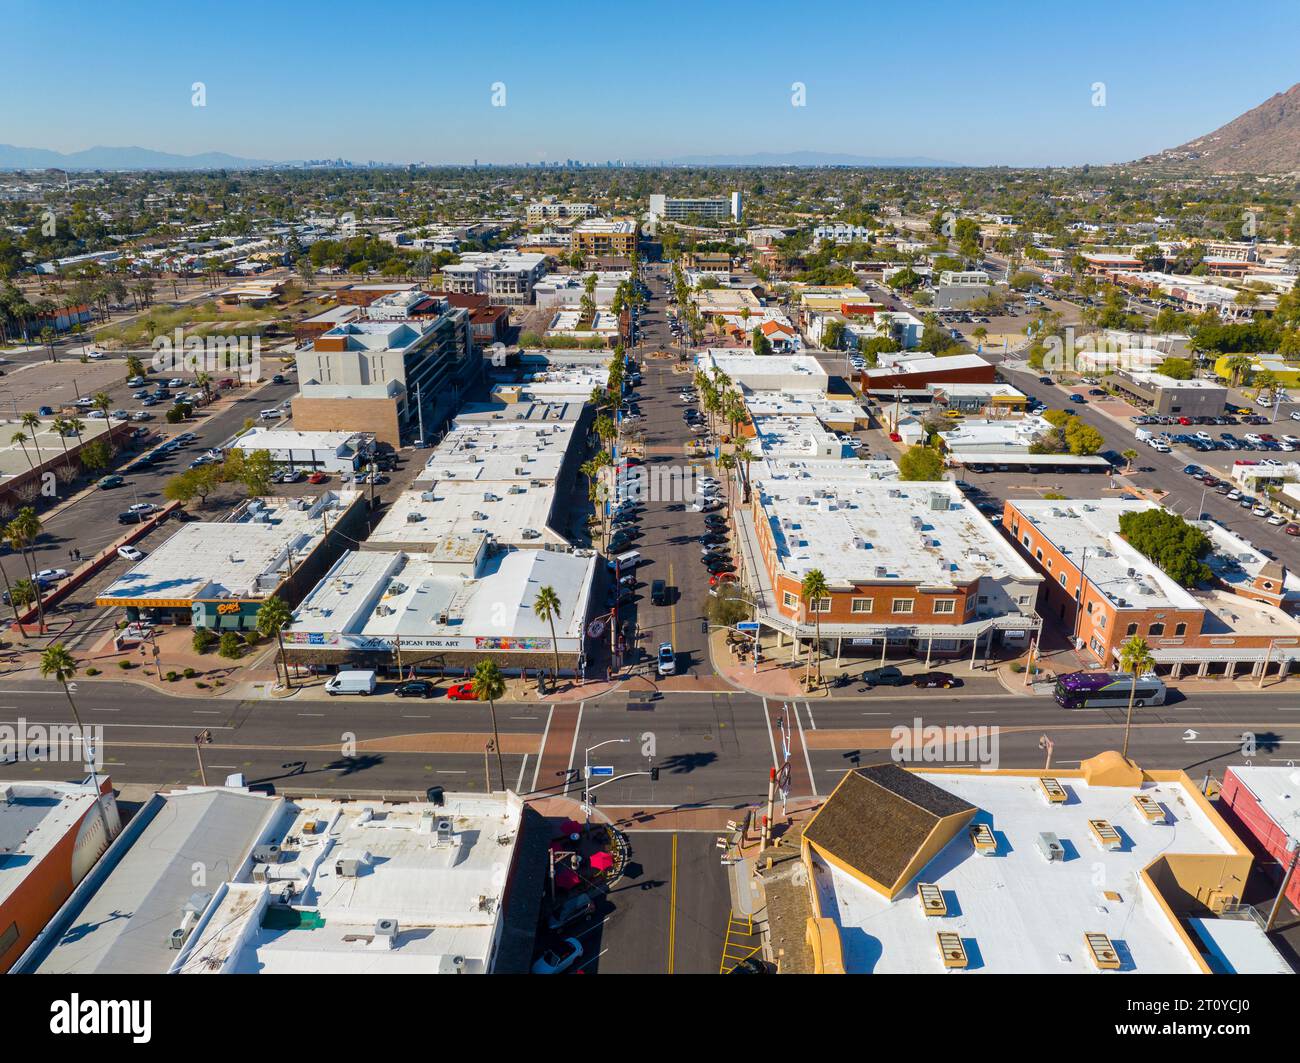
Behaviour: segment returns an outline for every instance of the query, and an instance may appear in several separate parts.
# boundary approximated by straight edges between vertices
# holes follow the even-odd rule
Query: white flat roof
[[[1217,973],[1238,974],[1295,974],[1257,923],[1250,919],[1189,918],[1189,923],[1209,953],[1211,966]]]
[[[234,442],[233,447],[243,450],[292,451],[319,451],[338,454],[351,443],[354,452],[365,438],[362,433],[343,431],[301,431],[274,429],[252,426]]]
[[[96,604],[109,605],[121,600],[183,601],[201,599],[259,599],[270,595],[288,572],[291,562],[300,561],[319,544],[324,533],[323,513],[337,515],[357,498],[358,491],[326,492],[318,497],[253,499],[228,521],[187,523],[179,527],[168,539],[99,593]]]
[[[756,450],[764,457],[825,457],[843,454],[844,445],[815,418],[803,416],[763,416],[755,415],[751,419],[756,434],[754,440]]]
[[[264,865],[263,881],[227,883],[210,905],[204,921],[172,965],[173,973],[488,973],[521,819],[522,801],[509,792],[503,798],[445,794],[443,805],[301,800],[287,806],[273,839],[280,847],[279,862]],[[339,863],[356,860],[358,874],[341,873]],[[392,920],[391,935],[379,931],[382,920]]]
[[[973,772],[960,774],[920,773],[920,777],[977,807],[975,822],[986,822],[999,840],[997,855],[977,855],[965,830],[946,846],[892,902],[841,871],[817,859],[815,879],[824,913],[839,924],[846,970],[852,973],[944,973],[935,935],[941,931],[959,934],[972,961],[965,973],[1094,973],[1084,934],[1106,933],[1123,961],[1122,971],[1140,973],[1199,973],[1195,959],[1155,901],[1138,881],[1140,872],[1163,854],[1230,854],[1235,851],[1180,782],[1146,783],[1140,791],[1165,809],[1169,825],[1153,825],[1139,818],[1132,803],[1137,787],[1088,786],[1083,779],[1059,778],[1070,799],[1065,804],[1047,805],[1036,778]],[[947,917],[926,917],[919,908],[916,882],[936,884],[949,904]],[[1104,850],[1094,841],[1088,820],[1108,820],[1127,842],[1118,850]],[[1041,832],[1054,833],[1066,850],[1064,860],[1046,861],[1035,845]]]
[[[1293,766],[1277,766],[1241,765],[1233,764],[1230,769],[1255,797],[1260,806],[1279,828],[1289,836],[1300,839],[1300,769]]]
[[[754,481],[808,481],[825,482],[859,480],[897,480],[899,473],[897,465],[888,458],[875,458],[868,460],[853,458],[828,459],[782,458],[762,458],[751,463],[750,474]]]
[[[489,535],[500,544],[537,546],[545,543],[565,543],[565,539],[548,525],[555,499],[554,480],[534,482],[523,480],[512,483],[444,479],[401,493],[368,538],[369,543],[399,547],[421,544],[454,536]]]
[[[572,552],[533,549],[506,551],[485,557],[474,576],[429,554],[366,550],[346,553],[300,605],[285,635],[286,645],[307,645],[338,649],[387,647],[399,636],[404,647],[461,649],[500,648],[550,653],[551,624],[534,614],[533,605],[540,587],[553,586],[560,600],[560,611],[553,621],[561,652],[574,652],[580,641],[598,557],[590,551]],[[507,640],[512,645],[498,645],[492,640]]]
[[[449,431],[430,454],[425,467],[415,478],[418,483],[451,481],[483,484],[543,481],[553,485],[574,437],[575,422],[551,421],[538,424],[524,421],[463,423]]]
[[[984,577],[1008,577],[1036,581],[1038,576],[951,481],[912,483],[881,481],[786,481],[771,479],[754,482],[776,546],[778,566],[796,578],[817,567],[830,584],[875,580],[944,587]]]

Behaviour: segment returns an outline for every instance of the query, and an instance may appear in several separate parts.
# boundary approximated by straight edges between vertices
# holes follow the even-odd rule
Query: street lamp
[[[1287,870],[1284,875],[1263,931],[1267,933],[1272,930],[1280,910],[1281,904],[1300,859],[1300,839],[1295,836],[1287,836],[1287,849],[1292,854]]]
[[[201,785],[207,786],[205,770],[202,758],[202,745],[211,744],[213,740],[210,729],[205,729],[195,735],[194,739],[200,774]]]

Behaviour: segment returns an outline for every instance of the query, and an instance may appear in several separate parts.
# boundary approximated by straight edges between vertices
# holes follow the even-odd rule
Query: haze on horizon
[[[370,8],[325,0],[305,10],[233,0],[214,10],[148,0],[113,8],[86,0],[21,0],[8,6],[9,39],[34,45],[11,50],[0,72],[0,94],[7,101],[0,143],[70,152],[94,146],[134,146],[187,155],[215,151],[271,161],[344,157],[358,162],[505,163],[620,160],[643,163],[686,156],[817,151],[876,157],[920,156],[973,165],[1070,165],[1127,161],[1200,136],[1300,80],[1300,63],[1266,41],[1300,40],[1300,6],[1281,0],[1246,0],[1225,22],[1222,4],[1191,0],[1172,11],[1108,0],[1055,10],[1004,0],[973,6],[937,0],[903,9],[834,1],[802,12],[765,0],[749,5],[744,16],[673,0],[636,12],[584,1],[545,11],[520,0],[502,0],[485,26],[482,7],[444,8],[402,0]],[[1229,79],[1208,76],[1229,56],[1240,56]],[[204,83],[205,106],[191,105],[195,82]],[[796,82],[805,86],[806,106],[792,106]],[[504,106],[493,106],[497,83],[504,86]]]

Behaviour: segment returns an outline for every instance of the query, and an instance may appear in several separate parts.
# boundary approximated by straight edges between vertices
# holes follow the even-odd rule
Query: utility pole
[[[1286,894],[1287,890],[1300,858],[1300,840],[1293,836],[1289,836],[1287,842],[1288,850],[1292,853],[1288,868],[1285,874],[1264,928],[1265,933],[1270,932],[1273,928],[1281,907],[1281,903]]]
[[[200,775],[201,785],[207,786],[206,775],[202,755],[202,746],[212,742],[212,735],[210,729],[205,729],[194,736],[196,753]]]

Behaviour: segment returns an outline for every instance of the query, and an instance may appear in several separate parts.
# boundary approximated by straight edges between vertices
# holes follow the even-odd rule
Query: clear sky
[[[1201,135],[1300,80],[1300,4],[1293,0],[1055,0],[791,2],[498,0],[404,2],[237,0],[5,0],[5,59],[0,64],[0,143],[73,151],[96,145],[135,146],[191,154],[212,150],[261,159],[343,158],[403,162],[651,161],[685,155],[823,151],[875,156],[925,156],[963,163],[1027,165],[1122,162]],[[206,84],[206,107],[191,106],[192,83]],[[806,107],[791,106],[793,83],[806,85]],[[1092,106],[1095,82],[1105,84],[1105,106]],[[492,106],[496,82],[505,84],[505,107]]]

